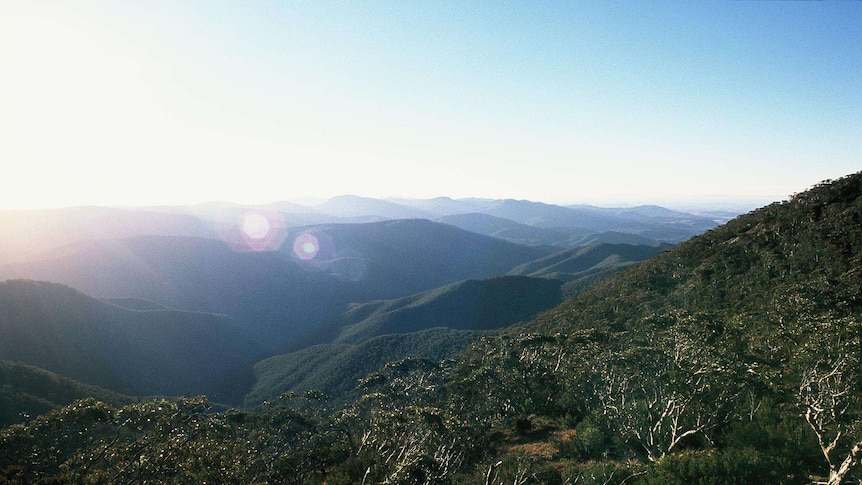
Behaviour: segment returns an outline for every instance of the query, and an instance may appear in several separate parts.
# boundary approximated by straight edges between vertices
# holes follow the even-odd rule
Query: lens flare
[[[294,247],[294,252],[297,257],[303,260],[311,260],[317,255],[320,249],[318,239],[314,236],[308,233],[304,233],[295,239],[293,249]]]
[[[263,215],[256,213],[251,213],[244,216],[241,227],[243,234],[249,238],[257,240],[263,239],[270,233],[271,227],[268,219]]]
[[[261,209],[246,212],[231,222],[223,224],[219,232],[221,237],[234,251],[243,252],[275,251],[281,246],[288,235],[282,215],[276,212]]]

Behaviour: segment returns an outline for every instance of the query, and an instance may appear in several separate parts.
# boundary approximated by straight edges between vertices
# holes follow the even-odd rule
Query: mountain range
[[[283,201],[267,207],[247,207],[230,204],[209,204],[191,207],[153,207],[142,209],[113,209],[93,207],[0,213],[0,218],[10,230],[0,235],[0,279],[29,279],[63,283],[99,298],[141,298],[175,309],[230,315],[235,329],[270,351],[288,348],[314,333],[350,303],[404,297],[463,280],[512,274],[535,274],[570,281],[628,264],[627,250],[619,246],[620,262],[584,269],[524,272],[519,266],[570,248],[592,246],[611,241],[654,245],[658,239],[677,241],[682,230],[693,234],[714,223],[699,217],[665,210],[619,209],[602,213],[595,208],[569,208],[525,201],[441,198],[428,200],[390,201],[342,195],[311,207]],[[334,220],[354,222],[295,225],[301,222]],[[656,239],[637,234],[645,232],[662,232]],[[417,218],[438,218],[439,223]],[[296,241],[306,241],[304,250]]]
[[[244,205],[216,202],[191,206],[157,206],[134,208],[79,207],[59,209],[0,211],[0,225],[4,230],[0,237],[0,259],[7,263],[41,257],[42,252],[59,246],[77,242],[147,235],[200,237],[224,237],[226,232],[235,232],[249,214],[262,214],[273,227],[292,227],[328,224],[374,222],[386,220],[419,218],[454,224],[466,230],[508,239],[507,230],[513,232],[513,242],[549,244],[568,248],[585,245],[590,235],[611,232],[629,235],[632,240],[606,240],[602,242],[627,242],[637,244],[653,244],[659,242],[679,242],[726,221],[730,215],[725,213],[706,216],[669,210],[655,206],[641,206],[629,208],[601,208],[585,205],[563,206],[520,200],[470,199],[407,199],[385,200],[354,196],[339,196],[314,205],[307,205],[285,201],[264,205]],[[497,234],[488,234],[496,223]],[[532,231],[536,231],[534,236],[524,236]]]
[[[232,315],[234,328],[262,346],[275,350],[309,334],[350,303],[401,297],[465,279],[490,277],[506,273],[516,266],[551,253],[551,248],[523,246],[424,220],[415,219],[363,224],[347,224],[304,227],[296,231],[298,236],[314,243],[314,259],[295,252],[293,244],[284,244],[279,250],[237,252],[223,240],[172,236],[144,236],[83,242],[60,248],[44,260],[0,266],[0,279],[25,278],[63,283],[100,298],[137,297],[181,310]]]
[[[0,479],[67,481],[89,479],[216,481],[211,463],[240,464],[219,469],[219,479],[236,482],[357,483],[826,483],[838,485],[862,479],[862,375],[862,173],[830,181],[707,230],[672,247],[637,247],[608,244],[582,248],[517,244],[422,219],[311,226],[288,232],[280,249],[236,251],[237,239],[155,235],[91,242],[79,253],[60,250],[50,264],[33,260],[5,265],[3,271],[55,271],[102,289],[146,287],[151,293],[97,300],[65,285],[25,280],[8,281],[2,288],[0,358],[26,362],[116,391],[156,393],[154,386],[210,386],[248,409],[210,413],[202,399],[150,400],[130,404],[83,401],[0,431]],[[316,325],[261,351],[261,340],[277,333],[273,326],[240,332],[253,318],[190,312],[184,301],[202,305],[222,285],[250,296],[262,290],[256,284],[289,273],[299,284],[277,283],[266,298],[243,297],[259,306],[309,286],[296,305],[313,304],[317,291],[336,291]],[[553,230],[572,213],[529,203],[516,222]],[[641,208],[641,217],[658,219],[678,229],[680,216],[657,208]],[[519,204],[499,200],[491,211],[496,218]],[[175,381],[156,382],[160,365],[173,370]],[[219,362],[217,375],[203,373],[202,361]],[[233,260],[217,278],[194,280]],[[449,210],[458,201],[436,200],[437,211]],[[14,384],[6,384],[3,395],[23,395]],[[192,281],[209,283],[206,291],[191,292]],[[615,230],[614,218],[595,229]],[[178,289],[190,296],[166,301]],[[257,235],[258,218],[244,232]],[[485,202],[470,200],[472,211]],[[273,276],[257,268],[275,268]]]
[[[133,395],[205,393],[222,402],[237,403],[253,384],[252,365],[263,357],[301,350],[310,345],[329,344],[361,346],[371,338],[425,331],[437,327],[463,331],[455,340],[465,344],[483,331],[513,324],[559,303],[564,295],[671,246],[593,244],[564,249],[580,242],[567,238],[573,231],[596,240],[609,236],[578,229],[559,231],[523,224],[478,212],[455,215],[460,211],[492,211],[496,207],[532,207],[532,212],[568,213],[569,208],[524,202],[441,198],[407,203],[343,196],[312,207],[285,202],[263,208],[216,203],[190,207],[110,208],[93,207],[0,213],[9,231],[0,235],[3,254],[0,276],[11,294],[0,311],[6,311],[5,346],[0,349],[0,358],[34,365],[86,383]],[[541,241],[511,233],[491,235],[481,228],[475,232],[420,217],[488,218],[523,231],[554,235]],[[203,358],[212,355],[209,378],[201,378]],[[291,225],[298,221],[343,221],[309,225]],[[204,345],[189,356],[178,349]],[[618,233],[641,243],[653,240]],[[351,386],[339,386],[339,392],[352,392]],[[20,305],[29,300],[29,315]],[[415,356],[440,356],[426,351]],[[175,374],[174,365],[186,370]]]

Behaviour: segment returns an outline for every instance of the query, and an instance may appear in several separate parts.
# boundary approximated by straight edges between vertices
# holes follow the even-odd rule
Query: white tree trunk
[[[837,469],[830,470],[830,476],[827,485],[841,485],[845,476],[858,462],[860,452],[862,452],[862,441],[855,444],[845,459]]]

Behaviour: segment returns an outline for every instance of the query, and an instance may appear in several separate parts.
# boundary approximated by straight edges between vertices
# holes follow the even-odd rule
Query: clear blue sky
[[[0,154],[4,170],[0,209],[85,204],[171,204],[221,200],[260,202],[351,193],[364,196],[524,198],[549,202],[660,202],[723,198],[776,200],[823,180],[862,170],[862,2],[627,2],[259,1],[187,1],[107,2],[73,1],[2,2],[0,13]]]

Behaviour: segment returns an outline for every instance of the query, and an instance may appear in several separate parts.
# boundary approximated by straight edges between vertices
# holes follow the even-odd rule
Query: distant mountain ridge
[[[348,195],[331,198],[315,207],[318,212],[344,217],[376,216],[388,219],[409,219],[413,218],[428,219],[432,218],[430,212],[384,200]]]
[[[190,206],[156,206],[133,208],[81,207],[23,211],[0,211],[0,260],[4,263],[42,259],[45,252],[72,243],[150,235],[211,238],[236,237],[249,217],[264,217],[271,227],[294,228],[323,224],[366,223],[388,220],[421,218],[453,224],[466,230],[526,244],[551,244],[561,247],[573,247],[600,242],[622,242],[636,244],[677,243],[717,225],[716,219],[652,206],[628,208],[601,208],[583,205],[563,206],[529,201],[439,197],[432,199],[378,199],[354,196],[337,196],[313,206],[284,201],[261,205],[245,205],[223,202],[215,202]],[[616,234],[615,239],[602,238],[601,233]],[[723,214],[722,222],[731,216]]]
[[[195,216],[179,213],[164,213],[147,210],[133,210],[99,207],[74,207],[60,209],[24,211],[0,211],[0,261],[4,263],[27,260],[41,259],[45,253],[62,246],[80,242],[121,238],[150,234],[170,236],[201,237],[217,237],[212,228]]]
[[[611,243],[641,245],[653,245],[660,244],[653,239],[636,234],[615,231],[595,232],[580,228],[556,228],[552,229],[517,223],[511,220],[483,213],[468,213],[439,217],[437,221],[453,225],[462,229],[523,244],[538,245],[551,245],[563,248],[573,248],[604,243]]]
[[[435,220],[439,222],[450,224],[465,230],[524,244],[539,245],[554,245],[562,247],[570,247],[576,240],[594,234],[584,229],[551,229],[523,224],[504,218],[478,212],[442,216]],[[649,243],[653,241],[645,240]]]
[[[382,201],[375,199],[342,196],[334,198],[314,208],[334,216],[377,215],[392,218],[426,218],[454,224],[464,229],[518,242],[560,245],[566,247],[577,247],[579,238],[600,233],[619,233],[641,238],[637,241],[615,241],[645,244],[664,242],[676,243],[719,225],[714,219],[652,205],[647,205],[628,208],[602,208],[586,205],[562,206],[524,200],[504,199],[452,199],[444,197],[432,199]],[[490,226],[497,226],[492,233]]]

